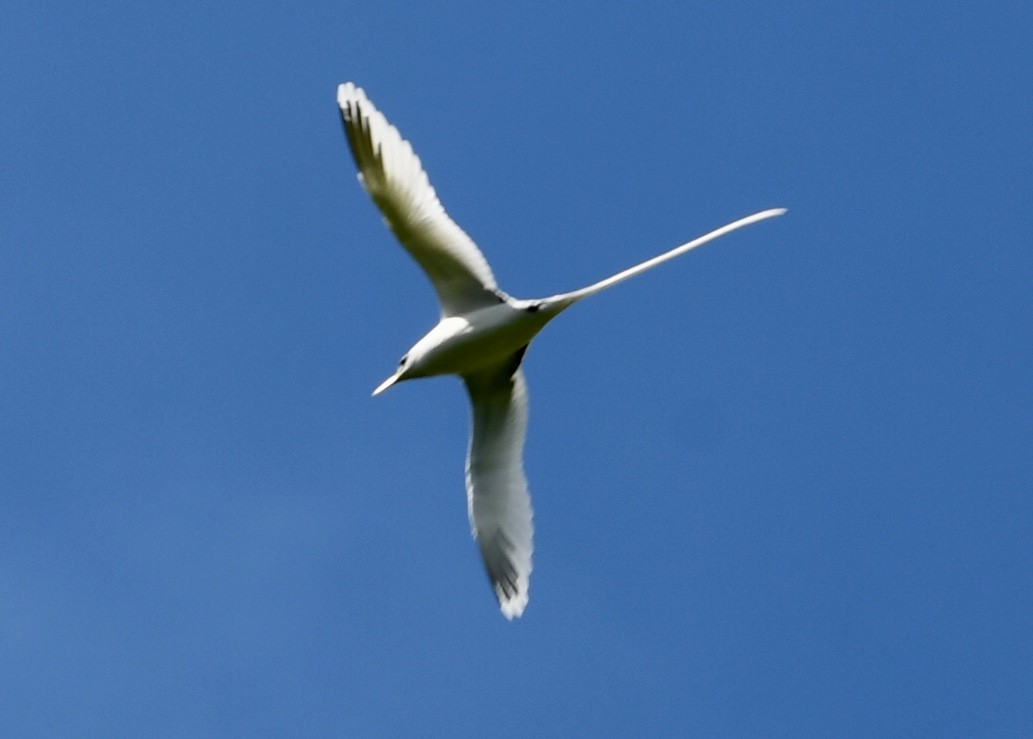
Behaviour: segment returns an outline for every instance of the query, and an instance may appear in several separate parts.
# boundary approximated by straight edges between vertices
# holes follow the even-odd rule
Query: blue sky
[[[1033,13],[1025,3],[560,4],[268,3],[119,4],[11,1],[0,7],[0,678],[3,735],[262,735],[881,734],[1029,734],[1033,654],[1033,257],[1029,240],[1033,114]],[[579,287],[755,210],[786,205],[789,214],[726,238],[571,309],[538,338],[525,359],[532,404],[526,464],[536,511],[536,555],[529,610],[514,624],[499,616],[467,527],[462,477],[469,414],[461,384],[450,378],[406,383],[373,400],[368,394],[436,318],[435,297],[358,186],[333,102],[337,83],[354,79],[415,145],[448,211],[481,245],[505,290],[527,298]]]

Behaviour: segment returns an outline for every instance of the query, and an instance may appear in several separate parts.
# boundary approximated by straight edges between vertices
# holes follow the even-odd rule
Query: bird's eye
[[[408,359],[408,355],[404,355],[400,360],[398,364],[399,369],[400,368],[406,364]]]

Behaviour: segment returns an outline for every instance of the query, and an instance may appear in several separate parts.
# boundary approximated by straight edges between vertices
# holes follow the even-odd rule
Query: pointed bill
[[[382,393],[398,381],[400,374],[401,373],[397,372],[388,378],[377,387],[372,393],[372,398]]]

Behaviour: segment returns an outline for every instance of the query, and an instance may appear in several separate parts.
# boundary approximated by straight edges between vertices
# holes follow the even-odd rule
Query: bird
[[[742,227],[785,214],[784,207],[763,210],[730,223],[646,261],[578,290],[536,299],[516,299],[500,289],[485,257],[470,237],[447,215],[413,147],[354,83],[339,84],[337,101],[346,138],[358,171],[358,179],[382,215],[387,226],[428,277],[440,304],[440,321],[404,354],[393,373],[372,391],[375,397],[400,381],[442,375],[456,375],[463,379],[472,407],[472,426],[464,472],[470,525],[502,615],[511,620],[521,616],[528,605],[533,545],[532,505],[522,462],[528,419],[528,388],[521,365],[530,342],[551,320],[576,303]]]

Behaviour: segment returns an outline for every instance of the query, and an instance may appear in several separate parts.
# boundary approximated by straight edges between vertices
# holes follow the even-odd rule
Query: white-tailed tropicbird
[[[454,373],[463,379],[472,402],[472,429],[466,465],[469,520],[502,612],[508,619],[521,616],[527,604],[532,550],[532,510],[522,460],[527,422],[527,390],[520,364],[530,341],[550,320],[575,303],[741,227],[783,214],[785,209],[770,209],[750,215],[587,287],[542,299],[520,300],[499,290],[487,261],[473,241],[446,213],[411,146],[354,83],[340,84],[337,97],[347,139],[358,168],[360,180],[396,237],[429,277],[441,305],[441,318],[437,325],[404,355],[394,373],[373,391],[374,397],[401,380]]]

